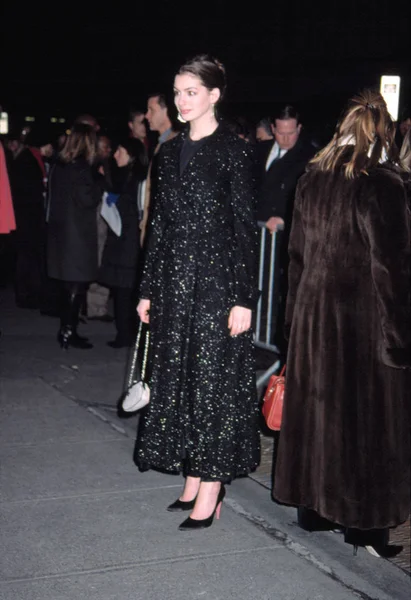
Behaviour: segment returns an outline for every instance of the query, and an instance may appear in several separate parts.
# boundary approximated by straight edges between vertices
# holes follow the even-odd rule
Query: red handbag
[[[285,389],[285,378],[284,376],[286,365],[284,365],[279,375],[272,375],[269,380],[268,386],[264,396],[262,411],[264,417],[267,425],[271,430],[278,431],[281,429],[283,406],[283,401]]]

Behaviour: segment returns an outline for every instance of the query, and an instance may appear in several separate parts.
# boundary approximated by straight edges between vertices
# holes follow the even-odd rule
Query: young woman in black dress
[[[222,64],[207,56],[198,56],[181,67],[174,81],[175,104],[182,118],[189,123],[188,129],[164,145],[160,151],[158,188],[148,240],[145,265],[137,310],[141,320],[150,324],[152,345],[151,401],[142,421],[136,455],[137,462],[141,469],[152,468],[182,473],[186,476],[183,494],[167,510],[191,510],[190,516],[180,525],[180,529],[199,529],[211,525],[214,515],[218,516],[225,493],[224,484],[255,469],[259,461],[258,406],[256,393],[251,316],[257,300],[257,260],[258,234],[254,211],[254,164],[251,147],[216,118],[216,108],[225,90],[225,73]]]

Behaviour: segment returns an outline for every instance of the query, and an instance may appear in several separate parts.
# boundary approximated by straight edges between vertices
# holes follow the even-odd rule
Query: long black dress
[[[207,481],[226,481],[255,469],[259,461],[258,405],[256,394],[253,340],[251,330],[233,338],[229,335],[228,318],[231,308],[237,305],[254,309],[258,295],[256,274],[258,237],[254,211],[255,196],[251,147],[220,124],[216,131],[202,144],[180,175],[180,155],[187,133],[183,133],[163,146],[160,154],[158,189],[150,232],[140,297],[151,300],[150,321],[152,348],[151,400],[142,422],[136,450],[136,460],[141,469],[155,468],[172,472],[184,472]]]

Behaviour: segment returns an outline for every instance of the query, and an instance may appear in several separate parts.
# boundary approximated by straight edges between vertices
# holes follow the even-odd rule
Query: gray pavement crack
[[[113,407],[105,404],[85,401],[71,394],[67,393],[62,386],[54,382],[49,381],[43,376],[39,376],[39,379],[44,383],[57,391],[66,398],[74,402],[79,406],[86,409],[95,416],[104,422],[105,422],[113,429],[125,437],[129,438],[130,436],[124,427],[120,426],[111,420],[109,416],[96,409],[101,407],[104,411],[108,411],[115,414],[118,411]]]
[[[230,550],[223,552],[186,554],[182,556],[174,557],[154,558],[146,560],[130,562],[125,562],[120,564],[91,569],[81,569],[65,572],[23,577],[9,578],[0,581],[0,585],[5,584],[9,584],[31,582],[45,580],[66,578],[120,571],[142,567],[157,566],[163,564],[171,564],[181,562],[193,561],[201,559],[208,559],[247,554],[263,551],[283,549],[282,545],[269,544],[271,545],[260,546],[239,550]]]
[[[175,484],[173,485],[159,486],[143,488],[138,488],[124,489],[112,491],[108,490],[100,491],[96,491],[80,494],[73,494],[61,496],[36,497],[28,499],[11,501],[4,501],[0,502],[0,505],[12,505],[36,503],[41,502],[65,500],[70,500],[90,497],[96,499],[102,496],[117,495],[132,493],[139,493],[165,490],[170,489],[181,488],[181,484]]]
[[[238,503],[230,498],[226,498],[225,502],[237,515],[241,516],[271,538],[279,542],[294,554],[309,562],[315,567],[329,577],[354,594],[362,600],[378,600],[378,598],[371,596],[348,584],[329,567],[324,563],[315,557],[306,547],[299,543],[294,541],[288,534],[278,529],[271,525],[264,519],[246,510]]]

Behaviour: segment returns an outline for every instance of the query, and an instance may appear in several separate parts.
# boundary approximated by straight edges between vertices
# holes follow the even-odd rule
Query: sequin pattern
[[[251,330],[237,337],[229,337],[228,316],[231,308],[236,305],[254,308],[258,297],[257,282],[257,258],[258,238],[254,207],[255,199],[252,148],[220,124],[217,130],[197,152],[180,175],[179,159],[185,132],[163,145],[159,159],[158,191],[150,230],[140,297],[151,299],[150,323],[152,347],[151,402],[142,420],[136,454],[137,463],[143,468],[156,468],[172,472],[185,472],[203,479],[227,481],[255,469],[259,461],[258,405],[256,396],[254,350]]]

